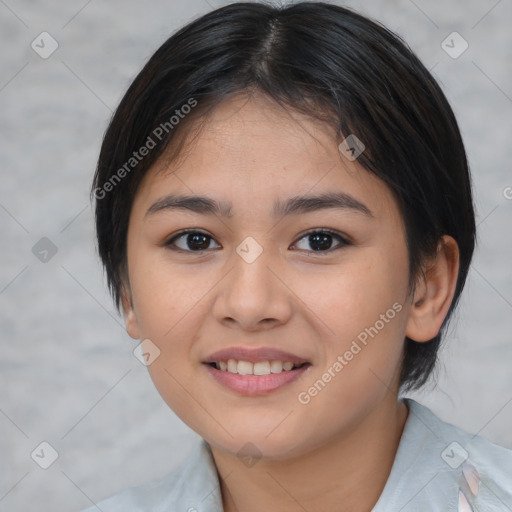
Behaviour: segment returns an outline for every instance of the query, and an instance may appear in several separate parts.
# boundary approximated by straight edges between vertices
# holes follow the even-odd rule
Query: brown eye
[[[188,230],[190,231],[182,231],[167,241],[165,245],[173,250],[188,252],[201,252],[210,249],[210,243],[214,239],[205,233],[198,231]],[[180,242],[181,246],[176,243]]]
[[[323,253],[330,252],[351,244],[348,240],[339,234],[328,230],[316,230],[305,234],[299,240],[305,240],[306,247],[299,248],[299,250],[316,253]],[[202,252],[213,249],[209,245],[215,240],[209,235],[203,232],[195,230],[186,230],[175,235],[165,243],[166,247],[179,252]],[[215,248],[221,248],[218,244]],[[338,245],[334,245],[336,240]]]
[[[329,252],[350,244],[346,239],[339,234],[330,231],[322,230],[317,230],[305,234],[300,240],[306,240],[305,245],[308,246],[299,250],[305,250],[309,252]],[[333,248],[333,240],[339,241],[338,245]]]

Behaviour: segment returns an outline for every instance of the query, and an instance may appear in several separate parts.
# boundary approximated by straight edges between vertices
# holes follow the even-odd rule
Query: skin
[[[156,388],[174,412],[210,444],[220,479],[224,511],[254,512],[263,510],[365,512],[374,508],[389,475],[408,414],[405,404],[397,399],[400,367],[405,335],[420,342],[430,340],[438,333],[453,297],[458,269],[458,252],[456,242],[446,235],[440,243],[437,257],[427,261],[425,279],[418,280],[413,296],[410,292],[408,258],[403,221],[390,191],[383,182],[339,153],[337,136],[327,125],[279,108],[257,95],[228,99],[216,108],[179,165],[162,161],[147,173],[137,192],[130,217],[127,254],[128,279],[122,295],[127,331],[134,339],[150,339],[162,353],[148,368]],[[237,345],[252,347],[273,346],[305,358],[313,365],[297,380],[266,396],[244,397],[216,383],[201,362],[212,352]],[[315,211],[276,219],[271,215],[274,200],[299,195],[334,191],[350,194],[372,211],[373,218],[349,209]],[[299,402],[297,396],[315,383],[366,327],[372,326],[396,302],[403,308],[307,405]],[[149,206],[170,193],[197,194],[232,203],[233,218],[167,209],[146,216]],[[332,237],[330,250],[316,251],[303,233],[312,229],[334,231],[352,241],[347,245]],[[202,253],[191,249],[186,236],[175,241],[181,253],[164,244],[183,229],[198,229],[207,234]],[[250,235],[264,250],[250,265],[235,250]],[[250,441],[262,457],[248,468],[236,453]]]

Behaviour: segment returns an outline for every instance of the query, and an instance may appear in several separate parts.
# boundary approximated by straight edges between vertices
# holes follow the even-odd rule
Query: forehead
[[[223,164],[231,162],[241,169],[252,167],[250,163],[274,161],[272,168],[293,168],[299,170],[306,165],[333,163],[333,159],[340,160],[336,145],[336,134],[332,127],[317,120],[281,106],[264,96],[257,94],[252,96],[240,95],[223,102],[213,110],[202,127],[198,142],[200,151],[194,152],[192,156],[198,158],[205,158],[209,161],[221,160]]]
[[[291,110],[285,109],[263,96],[251,96],[241,95],[222,102],[203,119],[191,124],[190,132],[181,155],[177,160],[169,161],[164,156],[147,173],[138,190],[136,203],[146,203],[168,193],[207,195],[234,205],[233,212],[237,212],[250,199],[252,206],[256,203],[270,206],[291,196],[303,195],[307,192],[319,194],[330,192],[339,192],[349,194],[375,206],[371,209],[381,215],[396,214],[396,206],[390,190],[382,181],[366,170],[355,161],[351,161],[341,154],[338,146],[343,137],[328,124]]]

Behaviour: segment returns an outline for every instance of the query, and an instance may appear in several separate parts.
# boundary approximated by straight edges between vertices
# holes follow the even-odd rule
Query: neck
[[[224,512],[255,512],[263,510],[285,510],[292,512],[335,510],[339,512],[370,512],[378,500],[389,476],[408,414],[406,404],[391,396],[382,402],[354,428],[330,439],[327,443],[298,457],[286,460],[270,460],[263,458],[250,468],[241,467],[238,457],[211,447],[220,479]]]

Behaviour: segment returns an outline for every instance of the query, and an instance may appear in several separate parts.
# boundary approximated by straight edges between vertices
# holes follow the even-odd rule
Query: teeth
[[[271,361],[270,364],[270,369],[271,373],[280,373],[283,369],[283,363],[280,361]]]
[[[270,366],[270,362],[266,361],[264,362],[260,362],[254,363],[253,368],[253,374],[256,375],[269,375],[271,372]]]
[[[249,362],[243,361],[238,361],[237,370],[238,370],[238,374],[245,375],[253,374],[253,364]]]
[[[268,361],[263,361],[254,363],[242,360],[238,361],[234,359],[229,359],[227,362],[223,361],[216,362],[216,368],[225,371],[232,373],[237,373],[241,375],[268,375],[272,373],[280,373],[283,371],[291,371],[294,367],[294,363],[290,362],[284,362],[276,360]]]

